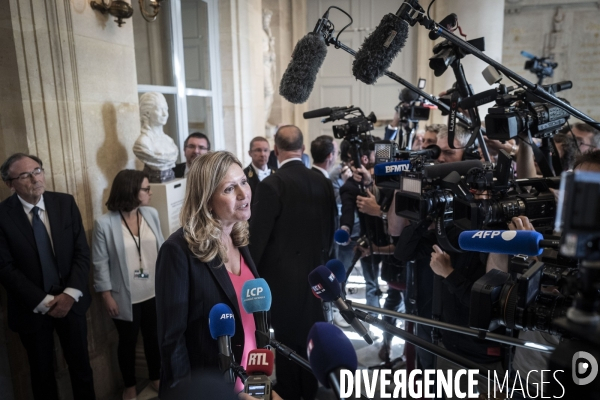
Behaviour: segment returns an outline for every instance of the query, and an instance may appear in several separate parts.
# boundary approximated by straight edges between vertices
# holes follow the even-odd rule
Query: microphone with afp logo
[[[227,380],[232,383],[235,381],[234,373],[231,367],[234,362],[234,358],[231,349],[231,338],[235,333],[235,321],[233,313],[230,307],[222,303],[218,303],[212,307],[209,313],[209,328],[212,338],[218,341],[219,361],[219,368],[222,373],[228,372]]]
[[[262,277],[244,282],[241,293],[242,299],[242,306],[247,313],[255,314],[256,330],[256,340],[258,348],[263,348],[269,345],[270,334],[267,319],[267,312],[271,309],[272,298],[270,289],[266,281]]]
[[[537,256],[542,254],[544,248],[559,248],[559,240],[545,239],[540,232],[525,230],[492,230],[482,230],[480,231],[464,231],[459,236],[459,246],[462,250],[513,255],[517,254],[529,256]]]

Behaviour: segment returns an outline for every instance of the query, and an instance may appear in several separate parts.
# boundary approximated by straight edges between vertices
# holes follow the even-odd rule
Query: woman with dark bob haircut
[[[136,399],[135,351],[138,334],[141,328],[144,345],[144,349],[152,387],[158,391],[160,375],[160,355],[157,338],[157,327],[155,293],[155,267],[158,251],[164,241],[157,211],[149,205],[152,194],[147,173],[135,170],[121,170],[115,178],[106,205],[109,211],[95,221],[92,244],[92,260],[94,267],[94,287],[96,292],[100,292],[107,312],[113,319],[119,335],[118,360],[125,387],[122,399]]]
[[[236,361],[245,367],[249,351],[256,348],[256,324],[253,314],[246,313],[241,303],[241,288],[246,281],[255,279],[258,275],[247,246],[249,241],[248,219],[250,215],[251,190],[239,160],[231,152],[217,151],[199,156],[194,160],[188,173],[185,197],[180,216],[182,227],[170,236],[160,249],[157,262],[156,288],[159,340],[161,352],[161,375],[160,398],[166,400],[178,398],[176,392],[187,386],[195,372],[218,369],[218,342],[212,338],[209,329],[209,313],[215,304],[224,303],[234,312],[235,334],[231,339],[231,347]],[[252,399],[248,394],[241,394],[241,398]],[[238,381],[235,387],[239,390],[242,386]],[[272,399],[280,399],[275,394]]]

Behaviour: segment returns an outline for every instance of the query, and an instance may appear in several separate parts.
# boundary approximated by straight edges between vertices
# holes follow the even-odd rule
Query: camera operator
[[[375,160],[375,153],[371,143],[379,138],[364,139],[364,141],[358,150],[361,165],[357,166],[351,161],[352,166],[353,178],[348,180],[340,189],[340,196],[342,204],[342,213],[340,219],[340,228],[346,230],[352,238],[357,236],[357,232],[353,231],[354,215],[357,208],[357,199],[361,191],[360,185],[366,188],[366,196],[371,197],[377,188],[373,186],[374,181],[371,173]],[[358,245],[354,251],[364,251],[365,256],[361,258],[361,264],[366,285],[366,301],[369,306],[380,307],[379,300],[381,293],[378,284],[379,264],[382,260],[381,255],[366,255],[368,251]],[[389,244],[388,237],[385,233],[382,218],[362,214],[359,209],[360,219],[360,236],[366,236],[370,245],[384,246]]]
[[[340,189],[353,174],[350,165],[350,143],[344,139],[339,146],[339,154],[341,162],[332,168],[330,174],[330,178],[332,182],[338,210],[338,224],[336,228],[340,228],[339,219],[342,213],[342,204],[340,194]],[[357,236],[352,238],[347,245],[341,245],[335,242],[336,258],[342,262],[346,269],[346,271],[350,268],[350,264],[353,257]],[[355,210],[353,226],[351,231],[358,235],[360,231],[358,212]],[[338,321],[344,326],[348,324],[342,319]]]

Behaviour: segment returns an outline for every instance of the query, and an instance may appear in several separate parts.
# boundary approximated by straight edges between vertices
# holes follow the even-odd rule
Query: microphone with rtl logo
[[[260,399],[271,399],[271,383],[269,376],[273,374],[274,360],[274,356],[271,350],[264,349],[254,349],[249,352],[246,370],[248,376],[244,386],[244,392],[249,394],[253,397]]]
[[[235,321],[233,313],[230,307],[222,303],[218,303],[211,308],[209,315],[209,328],[212,338],[218,341],[219,357],[219,368],[222,373],[228,372],[228,381],[232,383],[235,381],[234,373],[231,368],[234,358],[231,348],[231,338],[235,333]]]
[[[247,313],[255,314],[256,330],[256,342],[258,348],[263,348],[269,345],[270,337],[269,329],[267,319],[267,313],[270,309],[272,301],[271,292],[269,286],[263,278],[258,278],[244,282],[241,293],[242,299],[242,306]]]

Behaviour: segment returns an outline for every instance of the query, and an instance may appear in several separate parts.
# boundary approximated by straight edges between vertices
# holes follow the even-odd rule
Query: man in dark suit
[[[252,192],[253,194],[256,192],[256,188],[259,182],[274,172],[267,164],[270,152],[270,147],[266,138],[258,136],[251,140],[249,154],[252,160],[252,162],[243,170],[246,176]],[[254,204],[255,196],[253,196],[251,203]]]
[[[41,160],[34,156],[18,153],[9,157],[0,168],[2,179],[15,193],[0,204],[0,282],[8,292],[8,323],[11,330],[17,332],[27,352],[30,367],[33,393],[36,400],[58,400],[58,392],[54,372],[54,330],[58,334],[69,369],[74,399],[95,399],[92,370],[89,362],[85,314],[92,300],[88,290],[89,250],[80,214],[73,197],[67,194],[45,191],[45,178]]]
[[[323,174],[328,179],[330,179],[329,172],[335,163],[337,149],[333,137],[326,135],[321,135],[311,142],[311,155],[313,159],[313,164],[312,169]]]
[[[184,140],[184,155],[186,159],[186,162],[177,164],[173,169],[176,178],[181,178],[186,177],[192,162],[195,158],[206,153],[211,150],[211,144],[209,138],[204,134],[200,132],[193,132]]]
[[[277,338],[306,358],[306,338],[313,323],[324,320],[320,301],[312,294],[307,278],[310,271],[327,261],[333,241],[334,219],[336,212],[335,200],[331,184],[322,174],[306,168],[301,159],[304,149],[302,132],[294,125],[281,126],[275,137],[275,150],[280,166],[276,173],[266,178],[258,185],[250,223],[250,252],[260,274],[270,285],[273,300],[271,310],[273,327]],[[314,399],[318,386],[314,376],[285,358],[277,358],[277,391],[284,399]]]

